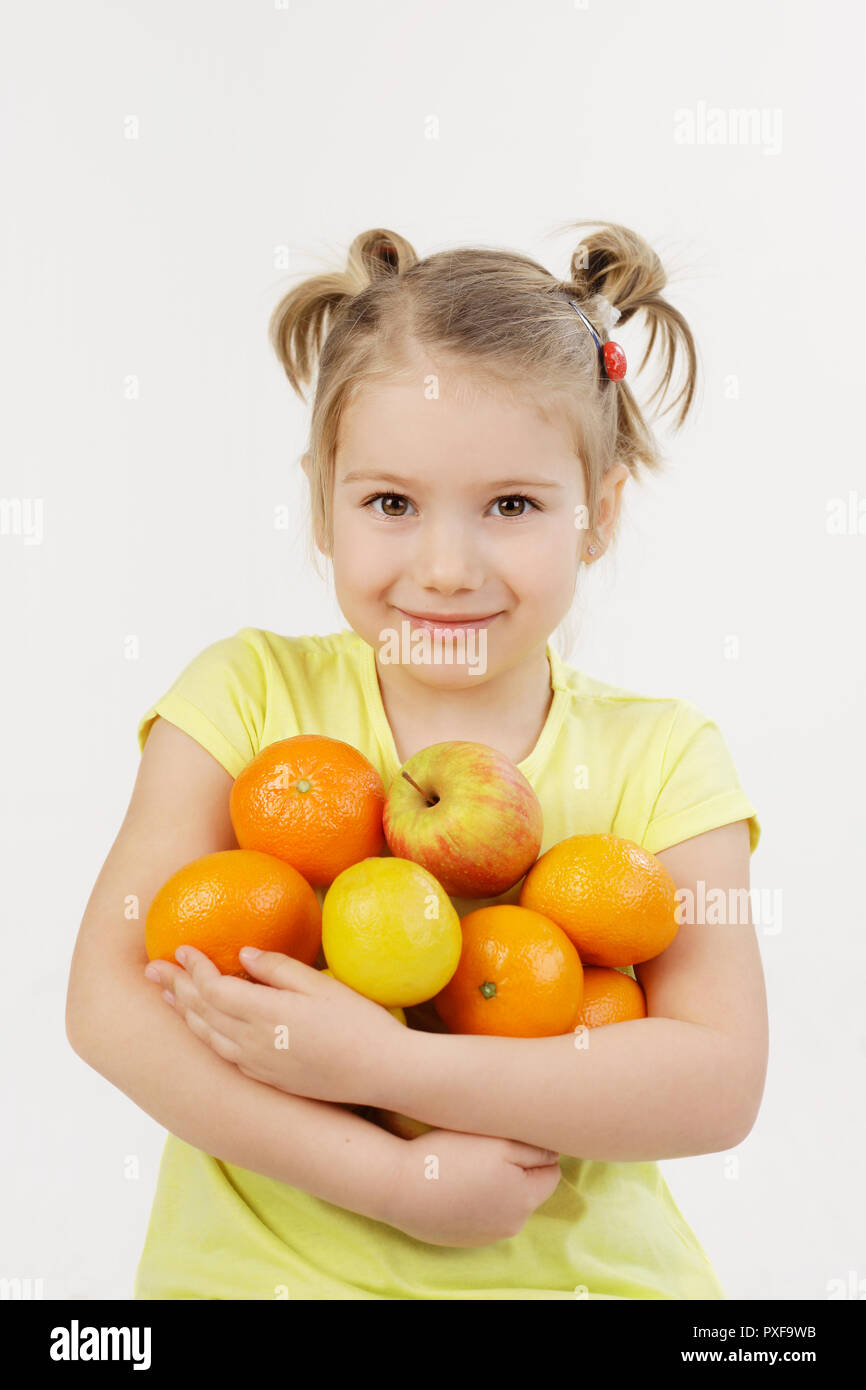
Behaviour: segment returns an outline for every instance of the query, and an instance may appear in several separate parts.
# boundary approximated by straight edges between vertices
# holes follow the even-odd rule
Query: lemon
[[[433,875],[416,862],[397,857],[368,857],[346,868],[331,882],[322,905],[322,950],[334,977],[384,1006],[411,1006],[434,997],[448,982],[458,966],[462,945],[461,921],[447,893]]]
[[[404,1010],[400,1007],[392,1007],[387,1010],[401,1023],[408,1026]],[[320,972],[335,978],[336,978],[330,968],[325,968]]]

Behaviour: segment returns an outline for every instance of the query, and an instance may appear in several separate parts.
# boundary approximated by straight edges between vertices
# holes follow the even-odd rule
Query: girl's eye
[[[406,502],[409,500],[402,495],[396,494],[381,494],[380,492],[363,504],[366,507],[372,507],[372,504],[380,499],[384,499],[388,501]],[[377,513],[381,515],[395,517],[400,517],[406,514],[402,512],[396,513],[387,511]]]
[[[541,510],[540,505],[532,499],[522,494],[510,494],[496,499],[493,505],[497,505],[501,502],[522,502],[526,503],[535,510]],[[379,493],[367,500],[363,505],[372,508],[374,503],[382,499],[389,502],[405,503],[409,501],[404,495]],[[519,518],[527,514],[525,510],[518,512],[499,513],[500,518],[504,519],[513,518]],[[398,519],[408,513],[402,512],[380,511],[379,515],[387,516]]]
[[[530,498],[524,495],[516,494],[502,497],[497,499],[495,505],[502,501],[513,502],[524,502],[537,511],[541,508]],[[521,517],[527,514],[525,510],[520,512],[500,513],[503,516]]]

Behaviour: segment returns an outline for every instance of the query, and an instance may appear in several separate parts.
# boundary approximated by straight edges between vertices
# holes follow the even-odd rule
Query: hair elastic
[[[620,344],[610,340],[603,344],[596,330],[573,298],[569,299],[569,303],[575,310],[591,333],[596,344],[603,373],[609,380],[618,381],[625,377],[627,365],[625,354]],[[614,323],[621,316],[614,306],[610,306]]]

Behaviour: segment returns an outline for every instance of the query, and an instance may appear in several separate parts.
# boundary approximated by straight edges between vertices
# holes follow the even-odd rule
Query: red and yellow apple
[[[543,836],[543,815],[540,802],[528,780],[508,757],[489,745],[455,739],[432,745],[412,755],[390,784],[383,810],[383,830],[392,855],[416,862],[428,870],[451,896],[484,898],[498,896],[518,882],[535,862]]]

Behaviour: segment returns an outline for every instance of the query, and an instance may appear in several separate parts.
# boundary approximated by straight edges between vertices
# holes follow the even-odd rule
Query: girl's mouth
[[[401,609],[396,609],[402,616],[410,621],[413,627],[431,632],[444,634],[488,627],[501,614],[497,613],[486,616],[462,620],[442,619],[427,619],[418,617]]]

